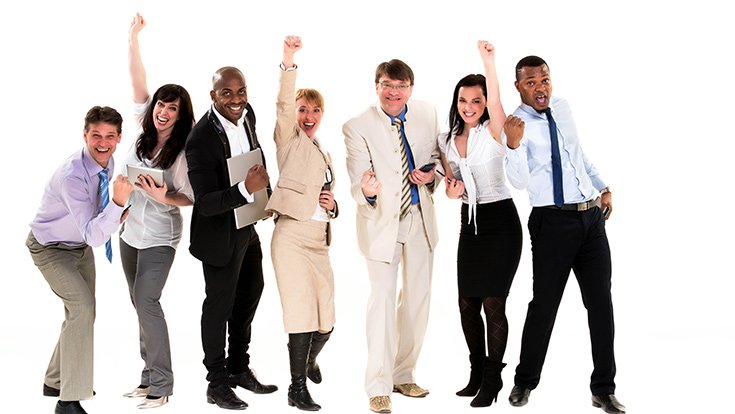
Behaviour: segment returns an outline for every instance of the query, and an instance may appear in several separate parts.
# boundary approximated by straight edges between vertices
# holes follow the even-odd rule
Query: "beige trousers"
[[[367,267],[371,285],[371,293],[368,301],[366,325],[368,354],[365,385],[368,396],[391,395],[394,384],[411,383],[415,382],[414,375],[415,368],[427,327],[429,313],[433,257],[424,228],[419,207],[413,206],[409,214],[401,220],[393,258],[390,263],[367,260]],[[400,292],[396,295],[399,264],[402,271],[402,284]]]
[[[281,216],[277,220],[271,242],[271,255],[282,305],[284,328],[287,333],[297,333],[317,331],[329,332],[335,324],[334,290],[334,280],[328,252],[327,237],[327,223],[313,220],[299,221],[286,216]]]
[[[73,401],[89,399],[93,397],[93,326],[95,318],[95,266],[92,248],[88,246],[73,247],[58,243],[43,246],[37,241],[31,231],[26,242],[32,258],[53,291],[64,303],[65,317],[59,338],[49,363],[44,381],[46,385],[60,390],[60,399],[64,401]]]

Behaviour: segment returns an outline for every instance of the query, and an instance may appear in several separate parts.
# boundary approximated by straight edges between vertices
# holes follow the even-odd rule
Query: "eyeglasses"
[[[391,89],[403,92],[407,91],[411,86],[411,85],[403,83],[397,84],[390,84],[386,82],[380,82],[379,84],[382,88],[387,89]]]

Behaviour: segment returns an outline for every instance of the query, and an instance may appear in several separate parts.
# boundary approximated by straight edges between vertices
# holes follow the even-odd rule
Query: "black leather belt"
[[[595,207],[600,207],[601,205],[600,201],[600,197],[595,198],[595,199],[580,203],[570,204],[564,204],[561,208],[554,206],[556,205],[543,206],[543,208],[555,209],[559,210],[572,211],[585,211],[591,209]]]

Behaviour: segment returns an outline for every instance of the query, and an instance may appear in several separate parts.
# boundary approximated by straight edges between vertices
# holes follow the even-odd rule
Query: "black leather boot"
[[[456,396],[475,396],[480,388],[480,385],[482,381],[483,373],[483,368],[485,357],[484,355],[471,354],[469,357],[471,365],[470,379],[466,387],[461,390],[456,392]]]
[[[307,365],[307,377],[316,384],[322,383],[322,377],[319,365],[316,363],[316,359],[324,346],[329,339],[334,329],[329,332],[322,334],[317,331],[313,332],[311,343],[311,348],[309,354]]]
[[[318,411],[321,407],[315,403],[310,395],[306,385],[306,378],[307,362],[312,340],[312,332],[307,333],[289,334],[289,341],[288,345],[290,362],[291,378],[291,384],[288,390],[288,402],[289,406],[295,406],[299,409],[309,411]]]
[[[503,385],[501,373],[506,364],[498,361],[492,361],[486,358],[485,361],[482,380],[479,391],[474,399],[469,403],[473,407],[486,407],[491,405],[494,399],[497,403],[497,395],[502,388]]]

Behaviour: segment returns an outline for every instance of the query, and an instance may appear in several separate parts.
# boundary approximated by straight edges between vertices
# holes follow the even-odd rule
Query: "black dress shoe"
[[[531,390],[527,388],[525,388],[515,385],[511,391],[509,398],[509,401],[512,406],[519,407],[527,405]]]
[[[261,384],[250,369],[246,369],[246,371],[240,374],[228,374],[228,384],[233,388],[239,386],[257,394],[266,394],[275,392],[278,388],[276,385],[267,385]]]
[[[78,401],[65,402],[59,401],[55,408],[55,414],[88,414],[83,408]]]
[[[243,410],[247,408],[248,404],[237,397],[237,396],[228,385],[223,383],[213,387],[212,385],[208,386],[206,394],[207,396],[207,402],[211,404],[215,404],[221,408],[226,409],[239,410]]]
[[[614,414],[625,414],[625,406],[620,403],[617,399],[614,394],[609,394],[607,395],[592,395],[592,406],[600,408],[607,413]]]
[[[43,394],[44,396],[55,397],[59,397],[60,395],[60,390],[49,386],[44,383],[43,386]]]

